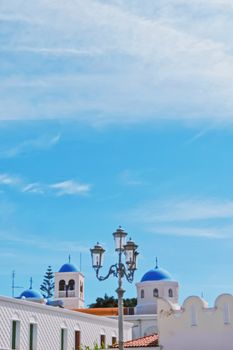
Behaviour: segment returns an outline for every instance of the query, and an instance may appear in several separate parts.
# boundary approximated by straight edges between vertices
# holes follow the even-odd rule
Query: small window
[[[65,285],[66,285],[64,280],[60,280],[59,283],[59,291],[65,291]]]
[[[13,320],[12,323],[12,337],[11,342],[12,346],[12,350],[19,349],[20,337],[20,322],[15,320]]]
[[[143,288],[141,291],[141,299],[143,299],[145,295]]]
[[[173,298],[173,290],[171,289],[169,289],[168,294],[170,298]]]
[[[67,348],[67,329],[63,328],[61,330],[61,350],[66,350]]]
[[[159,297],[159,292],[157,288],[156,287],[153,291],[153,296],[155,297]]]
[[[229,305],[225,303],[223,307],[223,314],[224,320],[224,324],[230,324],[230,320],[229,309]]]
[[[191,308],[191,326],[197,326],[197,315],[196,310],[194,305],[192,305]]]
[[[80,292],[82,295],[83,291],[83,283],[81,281],[80,286]]]
[[[101,334],[100,339],[100,345],[101,349],[105,349],[106,345],[106,336],[103,334]]]
[[[112,338],[112,346],[113,346],[117,343],[117,339],[114,335]]]
[[[35,350],[36,348],[36,343],[37,329],[37,325],[33,323],[30,324],[29,333],[29,350]]]
[[[68,289],[72,291],[75,289],[75,282],[73,279],[69,281],[68,285]]]
[[[81,348],[81,332],[78,330],[76,330],[75,333],[75,350],[80,350]]]

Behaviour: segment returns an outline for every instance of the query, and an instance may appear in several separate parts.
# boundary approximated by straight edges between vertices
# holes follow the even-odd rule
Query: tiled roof
[[[118,316],[118,307],[106,307],[104,308],[87,308],[77,309],[73,309],[73,311],[76,311],[84,313],[96,315],[101,316]],[[124,307],[124,315],[125,315],[134,314],[129,312],[135,308]]]
[[[124,348],[135,348],[146,347],[154,347],[158,346],[158,335],[156,334],[152,334],[154,335],[149,335],[141,338],[130,340],[131,341],[124,342]],[[118,348],[118,344],[117,344],[112,347],[114,348]]]
[[[118,314],[118,309],[117,307],[115,308],[93,308],[77,309],[73,309],[73,311],[76,311],[84,313],[91,314],[99,316],[117,316]]]

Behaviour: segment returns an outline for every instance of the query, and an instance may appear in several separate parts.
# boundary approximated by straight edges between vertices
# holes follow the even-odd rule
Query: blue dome
[[[145,273],[142,278],[141,281],[141,282],[150,281],[156,281],[167,280],[171,280],[172,278],[168,271],[165,270],[161,268],[156,267],[155,269],[152,269]]]
[[[59,272],[78,272],[78,270],[76,266],[70,263],[66,263],[60,268]]]
[[[21,294],[19,298],[22,299],[22,298],[31,299],[43,299],[43,298],[42,294],[38,291],[32,289],[28,289],[21,293]]]

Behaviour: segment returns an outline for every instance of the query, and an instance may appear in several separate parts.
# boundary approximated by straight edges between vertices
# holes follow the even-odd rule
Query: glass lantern
[[[124,251],[126,262],[127,265],[129,270],[136,270],[137,266],[136,265],[137,261],[137,256],[139,253],[135,250],[139,247],[130,239],[124,247]]]
[[[121,227],[120,225],[119,227],[116,231],[116,232],[113,233],[115,244],[115,250],[118,251],[123,251],[124,249],[124,247],[126,239],[127,234]]]
[[[90,249],[92,258],[92,264],[93,268],[101,268],[103,265],[103,255],[105,251],[103,247],[97,242],[97,244],[93,247],[95,248]]]

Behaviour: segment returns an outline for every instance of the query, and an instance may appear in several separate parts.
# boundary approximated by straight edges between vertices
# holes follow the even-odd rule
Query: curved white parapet
[[[214,307],[208,307],[208,303],[200,297],[195,296],[191,296],[186,299],[180,307],[164,299],[160,298],[158,300],[158,325],[160,340],[160,344],[164,350],[204,350],[208,349],[213,350],[232,350],[233,338],[233,296],[230,294],[222,294],[215,299]]]

